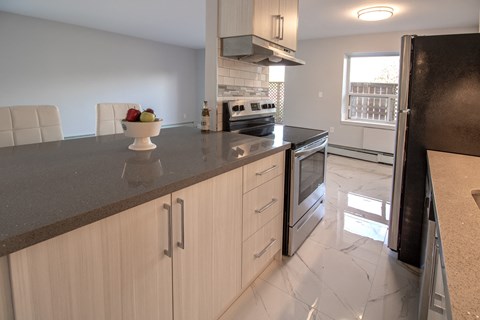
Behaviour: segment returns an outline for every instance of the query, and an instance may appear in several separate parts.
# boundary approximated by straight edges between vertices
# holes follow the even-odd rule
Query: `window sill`
[[[396,128],[396,124],[388,124],[365,122],[361,121],[347,120],[341,120],[341,124],[348,125],[364,127],[381,129],[394,131]]]

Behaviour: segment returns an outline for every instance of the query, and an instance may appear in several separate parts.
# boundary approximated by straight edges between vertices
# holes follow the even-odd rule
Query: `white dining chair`
[[[10,106],[0,107],[0,147],[14,146],[28,144],[62,140],[64,139],[59,110],[55,105],[20,105],[18,106]]]
[[[98,103],[96,106],[96,136],[123,133],[123,130],[121,124],[121,120],[126,118],[125,117],[128,109],[132,108],[141,109],[139,104],[133,103]]]

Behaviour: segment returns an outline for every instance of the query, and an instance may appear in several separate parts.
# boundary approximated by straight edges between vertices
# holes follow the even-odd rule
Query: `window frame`
[[[350,101],[351,96],[359,96],[381,98],[389,98],[396,97],[397,102],[398,104],[398,95],[384,94],[371,95],[359,93],[357,94],[350,92],[351,83],[350,79],[351,63],[351,58],[364,57],[389,57],[394,56],[400,58],[400,54],[397,52],[370,52],[366,53],[350,53],[344,55],[343,82],[341,117],[341,123],[349,125],[365,127],[377,128],[395,130],[396,126],[396,117],[392,122],[380,121],[370,121],[363,119],[349,119]],[[395,113],[395,107],[393,111]]]

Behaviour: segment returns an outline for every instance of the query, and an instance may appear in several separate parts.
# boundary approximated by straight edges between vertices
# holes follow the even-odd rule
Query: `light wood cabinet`
[[[281,152],[265,158],[244,166],[243,179],[243,192],[245,193],[255,188],[277,176],[284,173],[284,160],[285,156],[283,152]]]
[[[247,35],[254,35],[269,41],[276,43],[296,52],[297,44],[298,14],[298,0],[219,0],[220,38],[227,37]]]
[[[9,270],[7,256],[2,256],[4,257],[0,257],[0,319],[9,320],[14,320],[13,311],[13,306],[12,302],[10,281],[9,274]]]
[[[242,259],[242,288],[247,287],[268,265],[272,259],[282,248],[283,215],[284,201],[284,165],[285,153],[281,152],[257,161],[245,166],[243,172],[243,184],[244,188],[243,203],[243,236]]]
[[[250,191],[244,195],[243,218],[243,240],[245,240],[253,234],[274,217],[274,216],[282,214],[284,197],[283,193],[284,189],[284,175],[280,175]]]
[[[174,282],[174,309],[175,319],[216,319],[236,297],[241,289],[241,274],[242,174],[243,169],[239,168],[172,194],[174,222],[174,241],[175,247],[173,256]]]
[[[282,248],[282,228],[283,220],[281,215],[276,215],[275,217],[243,243],[242,266],[242,286],[245,287],[261,273],[267,266],[274,256]]]
[[[166,196],[43,242],[11,254],[10,259],[11,278],[16,319],[43,319],[47,320],[86,319],[170,319],[172,315],[172,268],[171,259],[163,252],[168,246],[168,207],[170,203],[170,196]]]
[[[282,38],[277,43],[296,52],[297,46],[297,41],[298,19],[298,0],[280,0],[280,10],[279,14],[283,17],[282,34]]]
[[[245,285],[264,269],[281,247],[282,226],[284,151],[136,207],[8,255],[9,266],[6,258],[0,259],[0,280],[8,276],[9,268],[13,304],[16,320],[139,319],[211,320],[218,318],[241,293]],[[0,293],[0,303],[9,300],[2,295],[11,291],[3,289]],[[252,217],[252,210],[262,211]],[[279,198],[272,205],[266,202]]]

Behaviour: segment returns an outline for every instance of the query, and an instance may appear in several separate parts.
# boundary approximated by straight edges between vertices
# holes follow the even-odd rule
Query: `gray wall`
[[[116,34],[72,25],[0,12],[0,106],[24,104],[54,104],[59,107],[65,136],[91,134],[95,133],[95,105],[99,102],[134,102],[146,107],[153,107],[159,117],[164,118],[164,124],[198,121],[196,109],[200,108],[203,97],[199,97],[198,78],[198,55],[201,51]]]
[[[377,151],[393,152],[394,142],[394,131],[390,130],[367,129],[359,126],[341,124],[341,115],[344,55],[350,53],[387,52],[400,52],[400,37],[405,34],[416,34],[421,35],[434,34],[457,33],[478,32],[474,29],[462,29],[419,31],[396,33],[386,33],[318,39],[301,41],[298,44],[297,56],[306,61],[306,65],[298,67],[287,67],[285,78],[285,124],[329,130],[330,127],[334,127],[335,132],[330,134],[330,143],[357,148],[377,149]],[[323,92],[323,97],[319,98],[319,92]],[[364,142],[364,137],[370,140]]]

